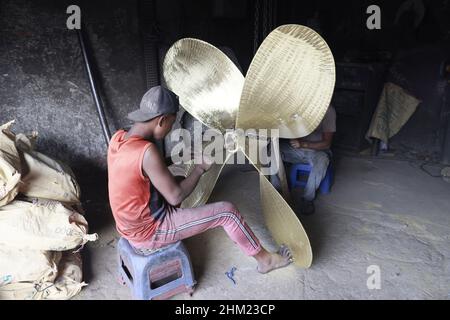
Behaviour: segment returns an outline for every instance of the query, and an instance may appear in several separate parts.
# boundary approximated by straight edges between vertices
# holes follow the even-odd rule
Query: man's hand
[[[310,142],[312,141],[305,141],[304,138],[292,139],[289,142],[292,147],[296,149],[300,149],[300,148],[304,149],[317,150],[326,150],[330,148],[331,146],[332,141],[334,132],[323,132],[322,135],[322,140],[318,141]]]
[[[290,140],[290,144],[292,147],[297,149],[302,148],[308,148],[309,146],[308,142],[304,141],[300,138],[296,139],[292,139]]]
[[[289,142],[292,147],[296,149],[300,148],[300,143],[299,139],[291,139]]]
[[[203,171],[204,172],[208,171],[211,167],[213,163],[209,157],[205,156],[203,156],[202,161],[202,163],[198,165]]]
[[[198,154],[194,154],[195,163],[197,163],[197,165],[196,165],[202,172],[203,173],[209,170],[213,163],[211,159],[205,155]]]
[[[296,149],[303,148],[309,148],[310,146],[310,144],[306,141],[304,141],[300,138],[296,139],[291,139],[290,142],[289,142],[292,147]]]
[[[194,189],[203,173],[211,167],[212,161],[211,161],[205,157],[201,157],[193,172],[186,178],[179,182],[175,179],[171,172],[167,168],[166,164],[159,151],[153,144],[145,151],[142,167],[144,172],[150,180],[152,184],[162,195],[171,206],[176,206],[182,202]]]

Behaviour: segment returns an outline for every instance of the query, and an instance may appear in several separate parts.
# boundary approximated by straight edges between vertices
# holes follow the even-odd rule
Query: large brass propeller
[[[203,41],[189,38],[179,40],[167,52],[163,66],[164,77],[168,87],[180,97],[180,104],[192,115],[207,126],[225,133],[226,129],[279,129],[280,138],[296,138],[308,135],[319,125],[329,105],[334,88],[335,78],[335,68],[333,56],[326,42],[314,30],[298,25],[285,25],[277,28],[269,34],[260,47],[252,61],[245,79],[230,59],[217,48]],[[236,137],[237,150],[226,150],[226,158],[231,157],[235,151],[242,151],[260,173],[260,188],[262,207],[266,224],[276,242],[280,244],[285,244],[291,249],[296,265],[307,269],[312,264],[312,252],[308,238],[302,225],[288,204],[262,173],[260,163],[249,154],[246,147],[249,137]],[[214,164],[210,170],[203,175],[193,193],[182,203],[182,207],[194,207],[206,203],[225,164]],[[192,164],[171,167],[172,173],[186,176],[192,168]]]

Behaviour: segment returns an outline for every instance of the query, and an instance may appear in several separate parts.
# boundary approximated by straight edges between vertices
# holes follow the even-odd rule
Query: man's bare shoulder
[[[157,165],[164,162],[163,161],[163,160],[159,150],[158,149],[155,145],[151,143],[147,148],[144,154],[143,160],[144,166],[151,165]]]

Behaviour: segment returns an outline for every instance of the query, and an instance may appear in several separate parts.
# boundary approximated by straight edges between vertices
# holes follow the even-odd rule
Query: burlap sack
[[[84,244],[89,241],[94,241],[98,238],[96,234],[87,234],[87,222],[83,216],[59,202],[46,200],[37,200],[29,201],[15,200],[9,204],[0,208],[0,244],[23,249],[27,249],[51,251],[63,251],[72,249]]]
[[[8,281],[13,283],[22,282],[43,282],[54,281],[58,273],[58,269],[57,267],[61,259],[62,253],[54,251],[41,251],[11,248],[2,245],[0,248],[0,279],[8,279]]]
[[[17,194],[19,189],[19,183],[21,176],[21,164],[20,157],[16,148],[14,139],[14,135],[9,131],[13,121],[12,121],[1,126],[0,127],[0,207],[7,204],[13,200]]]
[[[48,199],[74,204],[80,202],[80,188],[71,169],[67,166],[39,152],[33,150],[37,136],[37,132],[29,136],[22,134],[17,134],[15,137],[16,146],[22,158],[22,182],[18,191],[28,197],[32,197]]]
[[[0,157],[3,161],[0,160],[0,205],[6,204],[13,200],[18,191],[28,197],[34,197],[54,200],[72,204],[80,202],[80,188],[71,169],[67,166],[43,154],[33,150],[38,135],[35,131],[30,136],[20,133],[16,135],[9,130],[14,121],[12,121],[0,127]],[[19,173],[18,177],[13,175],[14,168]],[[20,183],[17,182],[21,179]]]
[[[55,200],[71,204],[80,202],[80,188],[70,168],[43,154],[35,151],[27,151],[19,147],[19,150],[23,156],[23,163],[22,163],[24,175],[22,177],[22,182],[18,191],[25,196]]]
[[[17,149],[27,150],[28,151],[34,150],[38,134],[35,130],[30,135],[22,134],[24,133],[19,133],[15,135],[15,141]]]
[[[79,253],[64,252],[58,267],[58,275],[55,281],[29,282],[14,283],[2,282],[0,278],[0,300],[66,300],[71,298],[79,293],[83,287],[87,285],[86,283],[82,282],[82,261]]]

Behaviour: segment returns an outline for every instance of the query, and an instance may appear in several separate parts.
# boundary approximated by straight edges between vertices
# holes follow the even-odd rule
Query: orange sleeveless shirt
[[[108,187],[110,204],[119,234],[133,243],[137,243],[145,241],[151,238],[165,213],[161,195],[158,192],[151,184],[150,180],[143,173],[142,164],[145,151],[153,144],[139,136],[132,136],[125,140],[126,131],[120,130],[113,135],[109,145],[107,158],[108,166]]]

